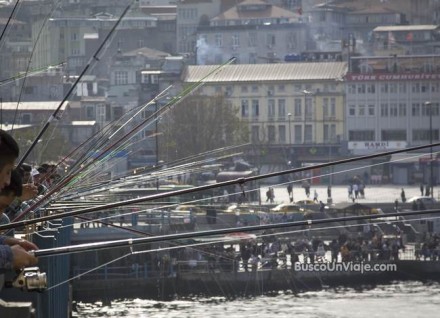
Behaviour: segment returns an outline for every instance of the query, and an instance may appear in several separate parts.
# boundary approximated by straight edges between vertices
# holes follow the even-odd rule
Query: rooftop
[[[348,68],[346,62],[318,62],[306,63],[256,64],[226,65],[217,72],[205,80],[208,82],[241,82],[264,81],[308,80],[336,80],[342,78],[347,72]],[[198,65],[200,66],[189,65],[183,74],[183,80],[186,82],[197,82],[219,67],[219,65]]]

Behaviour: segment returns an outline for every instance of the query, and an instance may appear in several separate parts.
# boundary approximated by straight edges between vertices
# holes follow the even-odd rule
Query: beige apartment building
[[[207,78],[203,87],[201,93],[209,96],[221,94],[238,109],[240,118],[249,125],[250,139],[254,146],[267,147],[272,154],[282,153],[287,154],[287,159],[296,165],[300,165],[306,162],[323,162],[336,155],[340,147],[340,141],[345,139],[344,134],[344,89],[343,78],[347,71],[347,62],[331,62],[309,63],[302,63],[226,65],[221,71]],[[197,82],[218,66],[214,65],[188,66],[183,75],[183,81],[187,83]]]

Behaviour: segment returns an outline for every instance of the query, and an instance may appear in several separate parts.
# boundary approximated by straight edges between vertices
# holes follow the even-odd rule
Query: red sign
[[[396,73],[398,74],[347,74],[345,78],[348,81],[407,81],[428,80],[440,80],[440,73],[415,73],[409,74],[401,73],[403,74]]]

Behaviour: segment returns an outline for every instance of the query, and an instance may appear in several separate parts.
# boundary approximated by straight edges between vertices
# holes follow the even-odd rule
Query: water
[[[440,306],[440,283],[425,284],[418,282],[398,282],[390,285],[379,285],[372,289],[355,290],[350,288],[341,288],[301,293],[296,295],[285,293],[280,293],[274,296],[262,296],[229,300],[221,297],[213,298],[201,298],[166,302],[136,299],[114,301],[111,306],[103,306],[99,303],[92,304],[78,303],[75,317],[118,317],[141,318],[147,317],[170,318],[177,317],[181,318],[204,317],[220,318],[251,317],[265,318],[284,317],[307,318],[353,318],[366,317],[370,318],[437,317]]]

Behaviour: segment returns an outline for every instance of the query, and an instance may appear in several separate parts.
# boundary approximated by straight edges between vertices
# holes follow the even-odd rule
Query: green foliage
[[[57,127],[49,127],[41,139],[35,146],[25,161],[25,162],[39,164],[51,161],[58,162],[60,157],[69,150],[69,146],[62,134],[60,134]],[[27,128],[18,130],[14,133],[14,137],[19,145],[20,149],[20,156],[24,155],[34,141],[39,131],[35,128]]]
[[[182,158],[227,146],[242,144],[247,141],[249,134],[246,124],[241,123],[237,115],[239,110],[235,108],[221,96],[212,97],[196,95],[189,97],[173,108],[162,121],[159,129],[161,133],[159,151],[161,160],[169,161]]]

